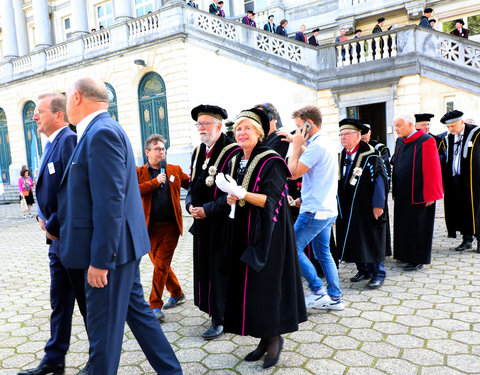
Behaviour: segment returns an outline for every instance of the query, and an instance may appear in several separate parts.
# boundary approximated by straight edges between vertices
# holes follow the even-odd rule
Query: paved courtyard
[[[326,374],[330,375],[345,374],[394,374],[405,375],[416,374],[429,375],[480,374],[480,255],[471,251],[460,253],[451,250],[460,242],[446,238],[442,211],[438,209],[432,264],[414,273],[403,272],[400,264],[391,259],[386,260],[387,280],[379,290],[366,290],[363,283],[353,285],[347,280],[355,273],[354,266],[343,263],[339,271],[346,309],[338,312],[310,311],[308,321],[302,324],[299,331],[286,335],[283,353],[277,367],[265,370],[261,368],[262,361],[251,363],[243,362],[242,358],[253,349],[258,340],[227,334],[214,341],[206,342],[199,336],[209,326],[209,319],[194,306],[192,300],[192,238],[188,233],[181,239],[173,261],[173,267],[185,291],[188,300],[184,305],[166,311],[166,320],[162,327],[181,362],[184,373],[189,375],[212,374]],[[36,366],[43,356],[43,347],[49,336],[49,276],[47,250],[42,233],[35,220],[21,218],[19,203],[0,207],[0,375],[14,375],[18,370]],[[127,325],[125,335],[119,375],[154,374]],[[76,374],[87,361],[88,342],[80,315],[76,309],[66,374]],[[150,290],[152,269],[149,259],[145,256],[141,265],[143,285],[147,296]],[[187,229],[191,223],[191,218],[185,218]]]

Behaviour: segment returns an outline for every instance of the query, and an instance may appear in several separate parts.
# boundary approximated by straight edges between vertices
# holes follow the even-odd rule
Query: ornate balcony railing
[[[397,38],[396,31],[392,31],[383,33],[373,34],[359,38],[355,38],[336,44],[337,67],[352,65],[377,60],[389,58],[397,56]]]

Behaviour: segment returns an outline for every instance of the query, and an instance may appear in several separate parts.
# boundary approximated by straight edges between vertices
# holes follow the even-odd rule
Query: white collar
[[[101,113],[106,112],[108,111],[106,109],[102,109],[92,113],[83,118],[76,126],[77,132],[77,136],[78,140],[80,140],[86,128],[95,117]]]
[[[58,134],[66,127],[68,126],[64,126],[58,129],[54,132],[48,137],[48,141],[52,144]]]

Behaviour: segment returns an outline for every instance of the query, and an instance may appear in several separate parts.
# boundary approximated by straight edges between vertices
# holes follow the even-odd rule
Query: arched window
[[[23,118],[25,141],[27,157],[27,164],[32,173],[33,176],[35,176],[35,172],[39,167],[39,161],[42,154],[43,149],[41,143],[40,136],[37,129],[37,125],[33,118],[36,105],[33,101],[28,101],[25,105],[23,111]]]
[[[118,122],[118,115],[117,100],[116,93],[112,85],[108,83],[105,83],[106,86],[108,91],[108,98],[109,102],[108,111],[112,118]]]
[[[7,122],[6,116],[4,110],[0,107],[0,161],[1,175],[3,183],[10,183],[9,168],[11,164],[11,154],[9,140]]]
[[[151,134],[161,134],[167,139],[166,149],[170,144],[167,110],[167,102],[165,86],[164,82],[160,75],[154,72],[150,72],[143,77],[139,85],[138,93],[142,143],[142,150],[145,141]],[[144,156],[144,160],[146,163],[146,156]]]

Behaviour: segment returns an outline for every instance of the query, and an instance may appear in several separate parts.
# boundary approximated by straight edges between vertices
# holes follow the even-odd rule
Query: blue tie
[[[43,166],[43,162],[52,144],[50,141],[47,141],[47,142],[45,146],[44,151],[41,158],[40,164],[40,168],[41,170]]]

